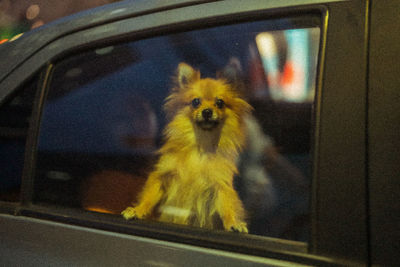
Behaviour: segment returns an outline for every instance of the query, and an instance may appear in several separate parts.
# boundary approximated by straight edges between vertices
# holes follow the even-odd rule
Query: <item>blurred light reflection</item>
[[[28,20],[32,20],[36,18],[39,14],[40,13],[40,9],[39,5],[35,4],[30,6],[29,6],[27,10],[26,11],[26,17]]]

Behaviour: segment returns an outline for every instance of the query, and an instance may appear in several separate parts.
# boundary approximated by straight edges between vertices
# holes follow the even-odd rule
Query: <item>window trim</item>
[[[99,218],[109,218],[105,215],[101,214],[97,214],[99,221],[86,222],[75,215],[61,215],[57,210],[65,211],[69,214],[74,212],[66,208],[60,209],[54,207],[52,208],[44,209],[40,206],[32,204],[33,186],[36,147],[39,130],[41,112],[48,89],[53,67],[50,63],[43,75],[44,76],[41,93],[38,97],[35,112],[35,120],[29,136],[29,143],[31,147],[35,147],[35,149],[26,155],[26,170],[24,170],[24,192],[22,200],[22,207],[17,213],[21,215],[48,219],[109,230],[141,236],[161,239],[165,240],[202,246],[255,255],[277,258],[283,253],[287,258],[291,253],[302,255],[296,257],[295,261],[307,260],[318,258],[308,253],[308,243],[294,241],[263,236],[236,236],[226,235],[221,238],[221,233],[217,233],[208,232],[205,239],[201,229],[188,229],[185,237],[180,239],[181,226],[166,226],[161,223],[155,223],[150,225],[161,225],[153,228],[143,228],[148,222],[140,222],[126,223],[123,225],[119,222],[116,228],[112,220],[107,219],[106,223]],[[101,41],[94,41],[83,46],[78,45],[75,43],[78,39],[80,43],[85,43],[82,38],[90,31],[88,29],[56,41],[65,43],[64,40],[70,38],[74,48],[55,55],[50,62],[56,62],[67,55],[94,48],[127,40],[126,36],[109,39],[101,38]],[[200,25],[204,28],[203,22],[207,22],[208,26],[215,26],[244,22],[249,20],[253,14],[245,14],[241,20],[237,21],[223,17],[216,23],[209,22],[209,19],[204,19],[191,21],[189,25],[184,22],[174,25],[172,32],[180,32],[186,29],[193,29],[192,25]],[[296,8],[290,9],[290,12],[284,12],[285,17],[295,14],[295,17],[304,17],[317,15],[325,18],[327,13],[324,7],[319,7],[310,9]],[[165,29],[170,26],[167,25],[155,30],[151,28],[143,32],[133,32],[128,40],[136,40],[152,36],[157,36],[161,33],[166,34]],[[272,19],[280,19],[280,13],[273,13]],[[266,17],[267,12],[263,12],[257,16],[261,19]],[[167,231],[167,234],[160,236],[160,230]],[[323,25],[321,25],[321,32],[320,41],[323,38],[322,33]],[[321,24],[327,20],[321,19]],[[92,30],[98,31],[97,27]]]
[[[26,142],[25,154],[24,163],[24,167],[22,175],[21,194],[20,199],[22,207],[23,206],[29,205],[32,201],[34,186],[33,180],[35,175],[34,174],[34,167],[36,163],[37,139],[39,132],[40,120],[46,94],[48,90],[47,89],[49,79],[53,70],[53,64],[48,64],[41,72],[38,87],[34,101],[30,125],[28,132],[28,136]]]

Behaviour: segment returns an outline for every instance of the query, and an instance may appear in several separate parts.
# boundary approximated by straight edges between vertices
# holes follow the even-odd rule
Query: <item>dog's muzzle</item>
[[[204,130],[211,130],[217,126],[219,122],[217,118],[215,118],[214,114],[212,109],[208,108],[201,111],[201,119],[196,121],[197,124]]]

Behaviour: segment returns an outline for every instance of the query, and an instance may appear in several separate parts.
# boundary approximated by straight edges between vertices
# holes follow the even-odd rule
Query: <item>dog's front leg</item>
[[[247,225],[245,221],[244,222],[245,212],[242,203],[236,191],[232,187],[226,186],[222,186],[217,193],[217,210],[221,218],[225,230],[230,231],[248,233]]]
[[[136,206],[127,208],[121,213],[125,219],[130,219],[134,218],[141,219],[145,218],[152,213],[153,209],[157,204],[160,200],[163,194],[163,191],[161,186],[162,184],[159,174],[155,171],[150,174],[140,195],[139,196],[139,204]]]

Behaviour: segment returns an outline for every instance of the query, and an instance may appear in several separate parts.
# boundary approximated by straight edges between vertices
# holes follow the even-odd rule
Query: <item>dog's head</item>
[[[200,77],[200,72],[194,69],[186,63],[179,63],[176,78],[176,86],[173,88],[172,93],[167,99],[165,106],[167,113],[171,116],[184,113],[196,125],[201,129],[206,131],[210,131],[216,128],[230,118],[236,121],[251,110],[251,106],[240,97],[238,92],[234,88],[234,86],[221,76],[216,79]]]

